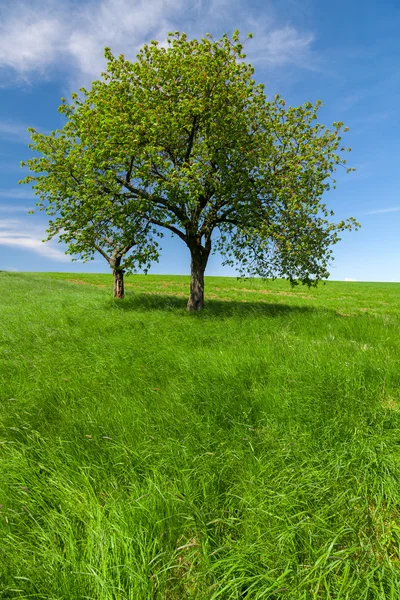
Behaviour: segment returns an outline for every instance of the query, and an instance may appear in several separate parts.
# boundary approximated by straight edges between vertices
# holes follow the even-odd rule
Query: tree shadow
[[[179,314],[189,314],[199,318],[221,318],[233,316],[253,316],[260,315],[272,317],[293,314],[308,314],[322,311],[326,312],[327,309],[318,307],[289,305],[282,303],[273,303],[264,301],[252,302],[247,301],[208,299],[206,298],[204,310],[197,312],[188,313],[186,309],[187,298],[161,294],[141,293],[139,292],[122,300],[112,300],[108,306],[111,310],[132,311],[158,311],[173,312]]]

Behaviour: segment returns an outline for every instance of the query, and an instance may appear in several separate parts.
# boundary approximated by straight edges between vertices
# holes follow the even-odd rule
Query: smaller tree
[[[150,224],[137,218],[127,217],[123,218],[119,226],[115,226],[116,217],[110,221],[110,211],[104,211],[104,215],[98,211],[94,218],[88,215],[87,219],[83,219],[80,210],[76,220],[72,214],[58,217],[55,221],[49,221],[47,241],[58,234],[59,240],[68,243],[67,254],[77,254],[85,261],[93,259],[96,251],[104,257],[112,270],[114,278],[114,298],[124,298],[124,274],[132,272],[139,268],[147,272],[151,262],[158,260],[158,247],[156,241],[150,238],[151,228]]]
[[[162,235],[144,218],[140,207],[134,207],[135,202],[114,194],[112,189],[106,186],[96,186],[96,180],[107,180],[106,170],[91,169],[91,178],[87,177],[86,162],[78,160],[77,151],[87,158],[88,154],[80,142],[76,140],[77,130],[73,130],[70,122],[62,130],[47,136],[30,129],[33,144],[29,146],[43,155],[39,158],[34,158],[20,164],[39,174],[28,176],[18,183],[34,183],[33,189],[40,198],[37,206],[55,219],[49,221],[46,242],[55,237],[69,246],[65,254],[77,255],[85,262],[93,259],[97,250],[106,260],[112,270],[114,278],[114,298],[124,298],[124,274],[140,269],[146,272],[153,261],[158,261],[159,255],[156,237]]]

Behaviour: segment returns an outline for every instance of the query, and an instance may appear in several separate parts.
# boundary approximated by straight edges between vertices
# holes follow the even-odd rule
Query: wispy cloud
[[[0,120],[0,140],[17,143],[21,143],[25,144],[25,145],[31,141],[31,135],[27,127],[32,128],[44,134],[49,135],[50,131],[40,126],[18,122],[11,120]],[[20,166],[18,163],[18,169]]]
[[[64,262],[70,262],[71,258],[63,253],[54,242],[43,242],[43,229],[20,219],[11,218],[11,219],[0,219],[0,246],[11,248],[28,250],[49,259]]]
[[[62,21],[56,14],[54,2],[17,2],[10,5],[4,3],[1,11],[0,62],[2,66],[11,68],[23,75],[33,69],[44,72],[47,65],[55,59],[58,52],[62,47],[62,42],[60,36],[63,32]],[[38,12],[37,8],[42,9]]]
[[[400,212],[400,207],[391,207],[393,208],[388,208],[372,210],[367,212],[366,214],[372,215],[373,214],[382,214],[387,213]]]
[[[385,111],[372,112],[366,115],[352,119],[352,123],[356,125],[367,125],[378,124],[389,120],[393,116],[390,111],[384,110]]]
[[[276,68],[289,64],[296,65],[303,68],[314,70],[319,69],[318,61],[311,53],[311,47],[314,40],[314,35],[310,32],[301,32],[291,26],[285,26],[280,28],[274,27],[272,23],[269,26],[264,23],[250,19],[248,24],[254,36],[254,40],[246,47],[248,59],[256,65]]]
[[[345,96],[340,98],[340,101],[338,101],[338,109],[340,106],[340,108],[342,112],[346,112],[354,108],[364,97],[362,93],[358,92],[357,93],[353,93],[345,95]]]
[[[65,68],[73,66],[83,75],[98,76],[105,66],[103,54],[105,45],[111,46],[115,52],[124,52],[133,58],[141,44],[153,36],[162,37],[173,27],[172,21],[179,17],[184,7],[184,0],[101,0],[79,3],[69,0],[61,3],[56,0],[17,0],[0,8],[0,66],[13,70],[26,80],[32,72],[48,77],[51,69],[61,65]]]
[[[25,143],[29,141],[30,135],[28,131],[27,132],[28,125],[17,123],[12,121],[0,120],[0,139],[8,141],[23,142]]]
[[[344,281],[347,282],[354,282],[358,281],[358,280],[351,278],[348,277],[344,278]]]
[[[29,188],[20,187],[20,188],[0,189],[0,198],[13,199],[34,199],[35,197],[34,192]]]
[[[14,162],[10,162],[8,161],[4,162],[0,162],[0,172],[3,173],[18,172],[23,176],[25,171],[27,171],[27,169],[23,168],[21,168],[20,163],[18,159],[17,158]]]
[[[84,82],[98,77],[105,67],[104,46],[110,46],[115,54],[123,52],[129,59],[133,59],[141,45],[153,38],[164,40],[170,30],[182,29],[192,36],[232,30],[239,21],[241,30],[245,34],[251,30],[255,38],[249,47],[249,59],[255,58],[266,66],[282,66],[286,64],[295,64],[309,68],[308,56],[314,36],[309,32],[303,33],[285,23],[279,24],[263,10],[263,18],[252,18],[239,0],[200,0],[189,4],[183,0],[90,0],[84,3],[66,0],[62,4],[56,0],[15,0],[0,6],[0,67],[13,71],[26,81],[33,73],[48,77],[53,69],[74,70],[74,78]]]
[[[32,210],[32,207],[15,205],[16,204],[0,204],[0,214],[3,213],[10,213],[21,212],[28,213],[28,211]]]

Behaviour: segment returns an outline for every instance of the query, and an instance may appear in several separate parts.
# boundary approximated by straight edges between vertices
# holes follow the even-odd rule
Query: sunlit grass
[[[400,596],[400,284],[329,283],[316,290],[289,287],[286,283],[206,278],[206,311],[187,314],[188,277],[135,276],[127,279],[126,300],[113,301],[111,276],[101,275],[0,273],[0,598],[65,600],[236,599],[398,600]]]

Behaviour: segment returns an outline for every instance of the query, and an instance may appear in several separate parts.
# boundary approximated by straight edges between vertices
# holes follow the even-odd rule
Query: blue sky
[[[400,3],[396,0],[333,0],[249,0],[93,0],[89,2],[74,0],[0,0],[0,269],[23,271],[74,271],[107,272],[108,266],[100,256],[90,263],[71,262],[58,242],[42,243],[46,228],[46,217],[40,213],[30,216],[26,214],[36,203],[26,187],[16,183],[25,175],[18,163],[30,157],[28,126],[44,132],[63,126],[62,118],[57,110],[61,98],[96,79],[104,68],[103,47],[110,46],[114,54],[124,53],[127,58],[133,59],[141,45],[151,39],[165,40],[168,31],[183,30],[191,37],[199,37],[210,31],[216,38],[237,28],[245,35],[251,31],[255,37],[246,46],[247,58],[256,67],[256,79],[265,84],[268,96],[280,93],[290,105],[296,105],[308,101],[322,100],[321,120],[328,125],[337,120],[343,120],[351,129],[344,140],[353,149],[347,161],[358,170],[350,175],[339,173],[337,190],[329,192],[324,199],[339,219],[354,215],[363,225],[360,231],[346,234],[335,248],[330,277],[335,280],[400,281],[400,199],[399,195],[400,87]],[[189,273],[189,255],[181,240],[164,239],[163,257],[152,273]],[[206,273],[214,275],[233,275],[233,270],[222,267],[216,255],[211,260]]]

